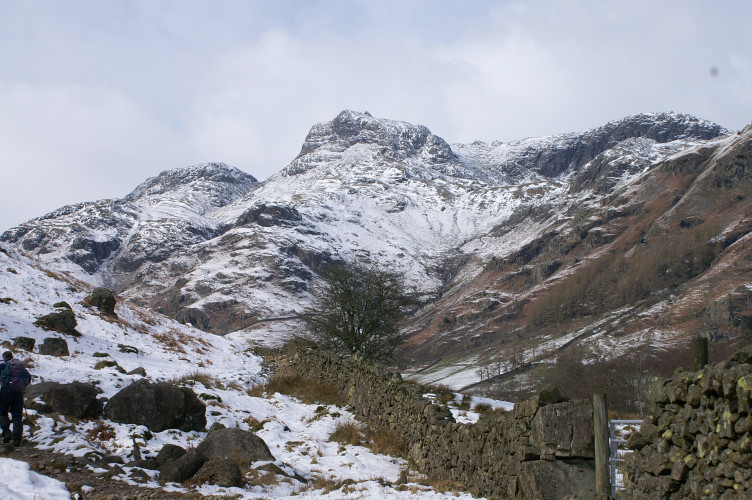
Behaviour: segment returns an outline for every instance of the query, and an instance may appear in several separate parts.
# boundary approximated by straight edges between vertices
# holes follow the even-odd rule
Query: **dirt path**
[[[0,456],[26,462],[30,465],[31,470],[64,482],[73,497],[83,500],[131,500],[154,499],[199,499],[228,498],[224,497],[201,496],[197,493],[183,493],[169,492],[162,489],[129,484],[116,478],[107,478],[111,473],[101,472],[102,468],[111,471],[121,464],[108,463],[104,460],[91,460],[87,458],[71,456],[35,448],[33,443],[25,442],[17,448],[10,444],[0,446]],[[138,482],[141,471],[134,469],[131,473],[130,479]],[[122,473],[120,477],[129,477]]]

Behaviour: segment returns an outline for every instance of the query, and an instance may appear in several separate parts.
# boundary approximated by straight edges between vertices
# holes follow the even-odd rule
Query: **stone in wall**
[[[521,464],[520,473],[518,477],[521,497],[526,498],[544,500],[560,500],[565,498],[574,498],[591,499],[596,497],[595,490],[595,471],[593,461],[580,459],[576,459],[568,462],[557,460],[547,460],[531,461]]]
[[[539,456],[544,459],[553,459],[557,457],[581,457],[594,458],[593,412],[592,403],[588,400],[570,401],[540,407],[532,420],[532,437],[533,445],[537,448]]]

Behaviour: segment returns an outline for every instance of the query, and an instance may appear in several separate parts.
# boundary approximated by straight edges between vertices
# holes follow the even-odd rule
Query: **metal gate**
[[[625,460],[625,456],[631,453],[631,450],[627,450],[624,446],[631,434],[639,430],[642,420],[609,420],[610,440],[609,438],[610,458],[609,462],[610,470],[611,496],[615,498],[617,491],[624,489],[623,464]]]

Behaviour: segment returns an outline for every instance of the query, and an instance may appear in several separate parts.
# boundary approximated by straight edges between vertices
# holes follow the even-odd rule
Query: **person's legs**
[[[9,442],[11,438],[10,427],[10,421],[8,417],[8,412],[10,404],[10,399],[9,394],[6,394],[6,391],[2,391],[2,394],[0,394],[0,429],[2,430],[3,442],[5,443]]]
[[[19,446],[20,445],[23,431],[23,410],[24,404],[23,393],[10,394],[10,409],[13,425],[13,434],[12,434],[14,445]]]

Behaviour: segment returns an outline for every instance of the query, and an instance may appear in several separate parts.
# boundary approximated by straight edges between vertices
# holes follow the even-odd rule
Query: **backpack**
[[[23,366],[20,360],[14,358],[5,363],[5,367],[2,373],[0,382],[3,387],[8,387],[11,393],[23,393],[26,386],[28,386],[31,378],[29,373]]]

